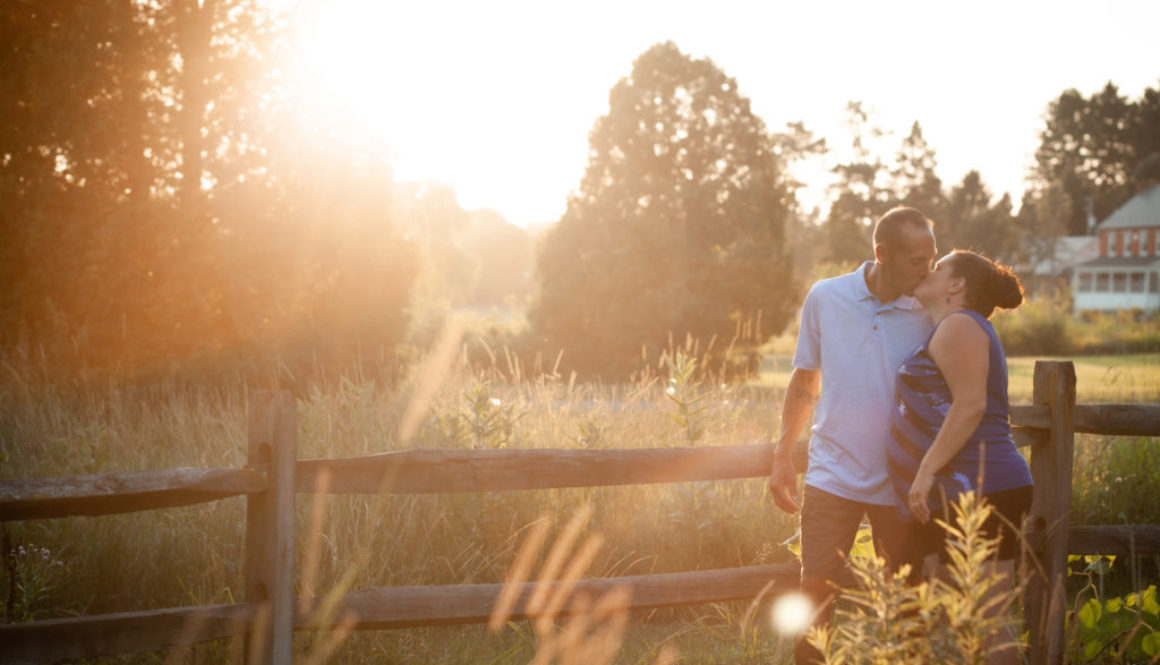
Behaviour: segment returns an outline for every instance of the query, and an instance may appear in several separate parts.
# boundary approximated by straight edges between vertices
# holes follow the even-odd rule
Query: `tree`
[[[563,348],[572,366],[587,376],[622,379],[641,366],[641,354],[654,358],[672,340],[691,336],[721,352],[746,320],[761,319],[761,337],[780,330],[785,325],[795,290],[790,281],[790,262],[783,249],[783,229],[792,198],[770,136],[735,82],[708,59],[691,59],[670,42],[652,46],[635,61],[631,74],[611,88],[609,114],[598,119],[590,135],[589,163],[578,192],[569,198],[567,211],[546,238],[537,260],[541,291],[529,317],[535,335],[548,349]]]
[[[305,134],[273,66],[284,28],[257,0],[171,0],[143,3],[103,0],[81,3],[47,0],[9,5],[0,17],[0,222],[0,275],[6,286],[0,298],[0,347],[42,350],[53,374],[93,370],[137,375],[200,363],[212,370],[290,364],[282,354],[302,356],[307,369],[316,361],[352,362],[353,358],[377,358],[402,337],[413,267],[407,245],[395,229],[399,197],[388,172],[371,160],[354,159],[339,139]]]
[[[839,178],[831,187],[832,203],[823,226],[823,234],[828,260],[840,264],[859,262],[866,258],[871,244],[871,230],[875,220],[894,205],[900,198],[890,186],[888,168],[869,144],[885,136],[885,132],[870,122],[870,113],[861,102],[852,101],[847,104],[846,121],[852,135],[850,161],[839,164],[832,170]]]
[[[929,218],[938,222],[944,218],[948,203],[942,188],[942,182],[936,173],[937,161],[935,152],[925,140],[920,124],[916,121],[912,126],[910,134],[904,139],[896,156],[896,167],[891,171],[892,185],[895,195],[901,197],[901,204],[917,208]]]
[[[154,283],[148,264],[165,245],[157,242],[157,225],[146,221],[165,214],[166,205],[151,197],[162,170],[151,123],[161,112],[162,101],[145,94],[148,72],[166,67],[154,25],[154,7],[113,1],[78,3],[52,1],[7,5],[0,21],[0,132],[0,232],[0,255],[6,295],[0,303],[0,336],[6,348],[37,343],[54,362],[59,351],[96,344],[115,357],[124,349],[123,328],[138,319],[138,309],[129,312],[116,301],[122,298],[140,298]]]
[[[468,303],[477,306],[503,306],[511,301],[525,304],[532,285],[530,275],[532,269],[533,247],[532,239],[525,230],[508,222],[496,212],[488,210],[478,210],[469,214],[469,225],[463,237],[463,250],[477,261],[480,269]]]
[[[1062,184],[1057,181],[1037,190],[1025,192],[1015,223],[1018,230],[1018,251],[1015,257],[1015,261],[1025,266],[1034,267],[1045,261],[1054,262],[1059,238],[1067,235],[1067,223],[1071,218],[1071,200]]]
[[[1032,177],[1035,188],[1043,188],[1054,182],[1061,183],[1071,201],[1071,216],[1068,221],[1069,234],[1080,235],[1088,233],[1088,212],[1098,220],[1106,217],[1135,193],[1131,175],[1142,159],[1152,152],[1160,151],[1160,91],[1148,88],[1138,101],[1128,101],[1110,81],[1101,91],[1086,98],[1074,89],[1066,90],[1048,105]]]
[[[974,250],[1000,261],[1010,264],[1017,260],[1019,252],[1019,230],[1013,215],[1013,206],[1007,194],[992,203],[992,194],[977,171],[972,170],[967,173],[961,182],[953,187],[949,194],[943,218],[936,229],[941,248],[947,250],[957,248]]]

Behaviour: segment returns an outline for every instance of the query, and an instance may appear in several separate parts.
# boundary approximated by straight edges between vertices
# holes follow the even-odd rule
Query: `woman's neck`
[[[948,315],[956,312],[965,311],[967,308],[961,303],[957,302],[957,299],[952,299],[950,302],[942,301],[930,305],[926,307],[928,313],[931,319],[936,325],[944,319]]]

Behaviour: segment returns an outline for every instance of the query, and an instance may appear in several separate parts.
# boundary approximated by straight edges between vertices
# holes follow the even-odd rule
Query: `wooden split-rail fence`
[[[293,631],[327,629],[300,609],[295,594],[295,494],[316,492],[320,476],[330,475],[322,487],[330,493],[457,493],[738,479],[767,476],[771,460],[771,449],[765,444],[679,449],[590,450],[457,450],[419,449],[342,459],[296,460],[296,418],[293,398],[286,391],[263,391],[250,394],[247,466],[241,469],[190,468],[41,479],[0,481],[0,521],[105,515],[181,506],[244,495],[247,503],[245,546],[245,602],[120,613],[0,625],[0,663],[37,663],[171,649],[221,638],[244,636],[247,662],[290,664]],[[1066,606],[1065,574],[1068,554],[1160,554],[1160,524],[1072,527],[1069,522],[1075,432],[1131,436],[1160,436],[1160,404],[1076,404],[1076,376],[1072,362],[1038,361],[1035,367],[1032,405],[1011,407],[1016,442],[1030,448],[1030,463],[1036,489],[1026,537],[1039,564],[1028,581],[1023,612],[1032,637],[1032,663],[1062,663]],[[503,584],[367,588],[344,594],[334,615],[351,618],[347,628],[372,630],[487,622],[495,609]],[[789,563],[689,572],[579,580],[572,593],[596,597],[615,588],[627,588],[626,610],[751,599],[772,588],[774,593],[795,588],[799,565]],[[508,616],[514,620],[532,617],[526,603],[536,583],[528,582]],[[804,446],[794,461],[804,470]]]

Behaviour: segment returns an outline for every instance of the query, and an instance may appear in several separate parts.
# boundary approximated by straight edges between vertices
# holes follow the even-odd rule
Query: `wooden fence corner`
[[[254,606],[254,619],[247,634],[247,661],[252,665],[289,665],[292,661],[292,643],[294,623],[294,576],[296,425],[295,401],[289,391],[253,391],[249,397],[250,403],[248,427],[248,466],[265,472],[269,478],[267,491],[247,495],[247,509],[245,563],[246,600]]]
[[[1065,591],[1070,521],[1069,516],[1073,470],[1074,438],[1074,416],[1076,400],[1076,376],[1072,361],[1037,361],[1034,368],[1033,405],[1046,405],[1050,412],[1049,436],[1038,439],[1031,447],[1030,466],[1034,484],[1033,506],[1027,521],[1028,538],[1036,564],[1030,569],[1024,599],[1024,617],[1032,637],[1030,662],[1035,665],[1062,662],[1064,646],[1064,628],[1067,598]]]

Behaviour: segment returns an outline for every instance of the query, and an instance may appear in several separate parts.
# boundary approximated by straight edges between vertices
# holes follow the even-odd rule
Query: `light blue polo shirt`
[[[895,399],[894,387],[899,366],[922,344],[932,327],[925,311],[913,297],[903,295],[884,305],[868,289],[864,274],[874,262],[868,262],[850,274],[819,281],[811,288],[802,306],[800,330],[793,364],[797,369],[821,369],[821,393],[816,407],[805,483],[844,498],[872,504],[893,505],[894,497],[887,473],[887,445],[890,439],[890,418]]]

